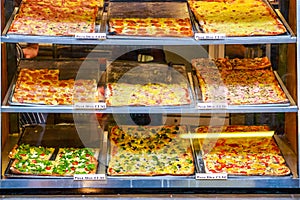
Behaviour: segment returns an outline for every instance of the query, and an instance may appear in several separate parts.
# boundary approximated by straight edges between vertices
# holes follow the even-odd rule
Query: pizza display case
[[[151,15],[156,16],[166,12],[172,17],[180,17],[188,15],[191,20],[193,35],[185,37],[124,35],[119,36],[111,33],[109,19],[117,13],[122,17],[129,14],[136,17],[133,13],[139,11],[138,7],[132,6],[128,12],[116,13],[126,1],[106,2],[98,8],[94,32],[69,35],[36,35],[20,33],[11,33],[11,28],[20,11],[16,8],[1,35],[1,43],[48,43],[52,44],[93,45],[91,53],[83,59],[66,61],[58,59],[50,61],[40,60],[21,60],[15,77],[6,88],[2,87],[1,115],[2,127],[2,151],[1,158],[2,174],[0,185],[2,189],[51,189],[83,192],[118,193],[154,192],[163,193],[197,193],[210,189],[214,190],[229,189],[233,191],[241,189],[255,190],[264,188],[275,189],[299,189],[298,122],[299,113],[297,93],[299,92],[297,78],[300,72],[288,74],[286,80],[282,80],[284,76],[271,68],[275,81],[286,99],[279,103],[267,103],[232,105],[215,99],[208,103],[202,101],[204,91],[191,62],[196,58],[220,58],[225,45],[241,44],[252,45],[286,44],[297,46],[291,54],[295,54],[299,58],[298,38],[279,11],[272,9],[285,29],[284,33],[274,35],[228,36],[217,33],[204,33],[200,31],[201,27],[186,1],[131,2],[147,10],[145,4],[153,11],[153,6],[161,12],[140,13],[145,17]],[[38,146],[55,147],[54,155],[58,154],[58,149],[64,147],[84,147],[99,148],[97,173],[89,174],[74,174],[67,176],[40,175],[35,172],[19,174],[13,173],[14,158],[8,159],[10,151],[15,144],[21,145],[23,143]],[[260,142],[254,144],[265,158],[269,157],[269,163],[263,166],[269,168],[279,163],[285,166],[281,168],[271,169],[272,173],[262,173],[250,175],[209,171],[209,160],[204,159],[212,155],[204,155],[204,145],[219,144],[214,135],[220,138],[231,137],[229,146],[238,148],[234,141],[253,142],[248,137],[256,137],[256,142],[265,137],[273,138],[276,144],[273,150],[280,153],[269,155],[268,149],[273,143],[269,141],[262,148]],[[70,90],[76,88],[76,80],[96,80],[97,101],[76,101],[72,99],[70,106],[60,102],[40,103],[32,103],[24,102],[25,93],[18,93],[16,88],[20,87],[20,75],[23,69],[31,69],[34,75],[39,69],[60,69],[57,79],[58,86],[54,88],[54,83],[44,84],[47,89],[66,92],[66,88],[60,89],[60,80],[75,80]],[[182,99],[172,104],[163,104],[161,99],[151,106],[150,99],[143,104],[129,103],[128,91],[118,93],[116,106],[107,103],[108,95],[123,87],[122,83],[132,85],[125,85],[125,90],[134,85],[133,91],[138,90],[134,97],[139,100],[149,95],[158,96],[164,91],[149,91],[138,99],[140,88],[144,86],[155,85],[155,89],[162,85],[173,85],[173,89],[179,85],[184,85],[185,96],[189,101],[187,106]],[[150,149],[151,143],[134,145],[136,141],[142,142],[132,135],[121,134],[120,138],[112,140],[113,134],[118,135],[115,126],[132,126],[136,133],[149,140],[152,134],[138,127],[150,127],[156,134],[155,146],[160,141],[165,144],[167,140],[172,146],[171,150],[178,145],[178,156],[173,152],[169,159],[150,153],[144,154],[133,151],[140,148]],[[192,173],[173,174],[169,172],[152,174],[134,172],[120,175],[120,165],[125,165],[130,172],[130,163],[140,170],[141,161],[137,162],[138,157],[130,161],[119,152],[130,155],[138,154],[145,159],[146,166],[162,164],[167,161],[166,168],[176,163],[175,171],[183,168],[184,159],[189,160],[189,169],[195,168]],[[22,126],[18,134],[9,133],[7,118],[17,113],[48,113],[47,124],[37,124]],[[147,61],[139,62],[119,59],[125,54],[147,49],[158,49],[165,53],[164,63],[151,62],[146,55],[137,54]],[[255,125],[261,127],[266,124],[270,126],[268,130],[237,129],[232,135],[222,129],[231,125],[247,125],[248,128]],[[126,137],[130,138],[130,152],[120,149],[113,151],[115,141],[121,143]],[[160,130],[155,132],[154,127],[176,127],[175,135]],[[299,62],[285,66],[288,72],[299,71]],[[205,125],[213,134],[197,132],[195,128]],[[6,80],[6,63],[2,61],[2,79]],[[78,95],[74,93],[71,98],[87,96],[85,87]],[[65,115],[71,118],[68,122],[55,119]],[[257,158],[253,149],[249,147],[249,155]],[[101,53],[105,49],[113,53],[103,56]],[[275,123],[266,122],[269,117],[275,117]],[[111,89],[112,82],[117,82],[116,90]],[[260,163],[246,166],[252,170]],[[280,174],[274,173],[284,168],[287,172]],[[22,95],[22,100],[16,101],[16,94]],[[184,132],[177,132],[180,126],[185,126]],[[164,98],[174,100],[169,92]],[[209,77],[205,81],[216,81],[215,77]],[[293,13],[299,10],[298,1],[294,9]],[[192,157],[184,158],[190,150]],[[269,8],[273,8],[267,1],[263,1]],[[186,5],[172,7],[172,3]],[[35,75],[29,79],[40,81]],[[226,157],[222,162],[228,163],[230,158]],[[43,87],[36,86],[37,89],[43,92]],[[242,153],[238,159],[246,159]],[[179,149],[187,150],[181,155]],[[179,146],[188,143],[188,148]],[[114,175],[108,168],[114,168]],[[277,157],[283,158],[283,164]],[[124,160],[121,164],[115,160]],[[181,90],[176,90],[177,97]],[[58,95],[51,92],[52,97]],[[114,160],[114,166],[109,165]],[[150,117],[150,122],[145,122]],[[113,167],[118,166],[118,171]],[[55,160],[54,156],[49,160]],[[201,69],[202,74],[206,71]],[[291,84],[288,79],[293,80]],[[218,129],[212,127],[223,127]]]

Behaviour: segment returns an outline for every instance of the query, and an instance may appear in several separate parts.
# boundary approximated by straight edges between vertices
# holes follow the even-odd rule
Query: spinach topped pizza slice
[[[120,127],[116,126],[111,129],[110,138],[111,143],[109,164],[107,174],[115,176],[133,176],[131,175],[146,176],[171,175],[178,176],[186,176],[194,174],[194,162],[189,140],[179,138],[179,134],[185,132],[185,128],[181,126],[132,126]]]

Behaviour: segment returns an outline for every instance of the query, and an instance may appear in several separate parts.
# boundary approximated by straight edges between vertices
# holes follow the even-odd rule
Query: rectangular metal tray
[[[131,176],[127,176],[119,175],[121,176],[115,175],[117,176],[111,175],[113,176],[108,176],[108,178],[117,179],[131,179],[133,178],[138,180],[140,179],[142,180],[147,179],[151,180],[160,179],[158,180],[165,179],[175,179],[175,180],[179,178],[182,179],[193,179],[195,178],[195,174],[191,175],[186,175],[180,176],[182,175],[166,175],[148,176],[141,176],[135,175]],[[105,156],[106,160],[106,167],[108,167],[110,159],[110,149],[111,147],[109,137],[110,129],[112,128],[112,124],[111,123],[108,127],[108,131],[104,135],[104,141],[107,141],[107,152]],[[193,152],[194,164],[195,168],[195,172],[197,172],[196,167],[198,164],[193,150],[192,150]],[[191,148],[193,149],[193,145],[191,139],[190,142]],[[136,124],[134,125],[128,125],[131,126],[137,126]],[[154,125],[157,126],[161,126],[158,124]],[[126,126],[128,124],[122,124]]]
[[[170,65],[158,63],[142,63],[131,61],[116,61],[112,62],[108,62],[106,70],[106,83],[120,82],[133,83],[131,84],[140,83],[142,84],[151,82],[154,83],[170,83],[176,84],[174,83],[188,82],[187,75],[187,71],[186,66],[179,64],[170,64]]]
[[[165,2],[159,1],[154,2],[128,1],[119,1],[121,2],[115,1],[117,2],[110,2],[108,8],[107,19],[114,17],[115,18],[170,18],[182,18],[180,19],[190,18],[193,30],[196,30],[193,23],[193,20],[191,20],[191,15],[190,11],[188,8],[187,2],[179,1],[169,1]],[[137,39],[158,39],[165,38],[163,39],[171,38],[175,38],[168,36],[162,36],[158,37],[154,36],[132,36],[128,35],[124,36],[120,35],[115,35],[112,33],[108,32],[107,38],[116,38],[122,39],[120,38]],[[127,6],[124,8],[124,4]],[[180,37],[183,38],[185,37]]]
[[[102,146],[103,140],[103,134],[102,129],[98,128],[89,124],[84,125],[64,124],[57,125],[27,125],[24,127],[17,144],[29,144],[33,146],[54,147],[55,151],[50,160],[54,159],[58,152],[59,148],[67,147],[82,148],[86,147],[93,148],[99,148],[100,152],[98,160],[99,164],[98,165],[97,173],[101,173],[105,171],[105,167],[103,165],[101,161],[102,157],[101,156],[104,150]],[[9,170],[12,164],[14,159],[10,159],[7,167],[4,173],[5,177],[10,178],[74,178],[71,176],[52,176],[24,175],[14,174]]]
[[[280,35],[290,35],[295,36],[291,28],[279,10],[274,8],[272,4],[269,1],[265,0],[261,0],[262,2],[266,4],[266,5],[269,9],[271,13],[275,16],[277,16],[277,20],[281,22],[285,28],[286,30],[286,32]],[[192,20],[195,25],[197,31],[195,32],[201,33],[205,33],[201,27],[201,26],[198,20],[193,12],[191,10],[191,18]],[[228,36],[231,37],[240,37],[238,36]],[[252,36],[245,36],[248,37],[254,37]],[[206,33],[209,34],[214,34],[212,33]],[[225,21],[224,23],[226,23]],[[192,1],[191,2],[192,4]],[[189,6],[190,8],[190,5]]]
[[[81,79],[94,80],[99,81],[102,75],[99,65],[100,65],[98,60],[94,60],[90,59],[91,60],[76,60],[72,61],[68,60],[62,60],[58,61],[52,60],[21,60],[20,65],[19,63],[18,71],[12,81],[11,90],[9,95],[8,100],[9,105],[16,106],[34,106],[32,107],[41,106],[46,106],[41,104],[27,103],[19,103],[12,100],[19,72],[22,68],[37,69],[59,69],[59,80],[75,79]],[[70,107],[73,105],[49,105],[49,107],[62,107],[62,106],[66,107]]]
[[[185,105],[180,105],[180,107],[195,107],[195,102],[194,93],[192,89],[188,75],[190,69],[182,64],[174,64],[150,63],[143,63],[132,61],[116,61],[112,62],[108,61],[105,74],[105,82],[108,83],[116,83],[114,82],[133,84],[140,84],[142,85],[150,83],[176,84],[186,84],[189,94],[192,103]],[[175,105],[173,106],[148,106],[151,107],[168,108],[172,109],[172,107],[179,107]]]
[[[104,29],[106,22],[106,18],[104,21],[103,19],[104,9],[106,8],[102,7],[99,7],[98,10],[95,23],[95,33],[105,33],[106,31],[106,29]],[[8,33],[9,30],[12,25],[13,22],[15,18],[19,11],[19,8],[21,7],[15,7],[14,12],[13,10],[12,14],[7,22],[7,23],[3,30],[2,34],[8,36],[14,36],[14,35],[18,36],[26,35],[24,36],[28,35],[26,34],[13,33]],[[54,36],[59,38],[62,37],[75,37],[73,36],[68,36],[70,35],[63,36],[65,35],[62,35],[58,36]],[[44,36],[49,37],[49,35],[35,35],[36,36]],[[30,35],[31,36],[35,36],[33,35],[27,34]]]
[[[110,2],[108,9],[108,17],[132,18],[145,18],[149,17],[158,18],[184,18],[189,17],[189,13],[188,8],[186,3],[182,2],[158,2],[160,1],[154,2],[129,1],[127,2]],[[124,4],[126,4],[126,7],[124,7]]]
[[[201,145],[200,145],[198,140],[196,139],[192,139],[193,154],[194,154],[195,161],[195,165],[196,173],[207,173],[205,169],[205,165],[202,156],[201,149]],[[291,171],[292,172],[288,175],[282,176],[279,177],[292,177],[293,174],[297,173],[292,164],[291,162],[290,164],[291,157],[295,157],[290,151],[287,157],[288,148],[284,147],[284,142],[276,135],[274,135],[273,138],[277,145],[280,149],[282,153],[281,154],[284,158],[286,162],[286,164]],[[245,176],[241,175],[234,175],[228,174],[228,178],[238,178],[245,177],[254,179],[259,178],[274,178],[279,176],[275,176],[261,175],[262,176],[256,175],[249,175]]]
[[[233,105],[228,105],[228,107],[234,108],[238,108],[255,107],[276,107],[280,106],[287,107],[293,105],[295,105],[295,101],[292,98],[284,84],[280,77],[276,71],[274,71],[274,74],[281,88],[285,94],[289,102],[285,103],[278,103],[254,104]],[[197,76],[194,74],[193,75],[192,74],[193,78],[192,80],[193,82],[195,97],[196,99],[196,103],[207,103],[202,101],[202,97],[201,90]],[[192,72],[194,73],[196,72]]]

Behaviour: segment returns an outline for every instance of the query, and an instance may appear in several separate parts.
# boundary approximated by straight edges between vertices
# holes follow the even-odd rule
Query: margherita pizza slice
[[[285,160],[281,153],[280,149],[276,143],[273,137],[250,137],[230,138],[224,137],[220,136],[221,137],[200,139],[198,140],[200,144],[201,148],[203,162],[207,173],[226,173],[232,175],[243,175],[251,176],[255,175],[276,176],[284,176],[290,174],[290,170],[286,164]],[[230,126],[218,127],[197,127],[195,130],[198,134],[205,133],[223,132],[227,132],[231,133],[237,131],[242,135],[243,132],[254,131],[265,131],[270,129],[265,126],[252,126],[228,125]]]

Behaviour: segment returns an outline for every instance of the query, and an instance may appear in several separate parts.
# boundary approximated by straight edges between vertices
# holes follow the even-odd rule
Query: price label
[[[76,39],[85,39],[94,40],[99,39],[103,40],[106,39],[106,33],[76,33],[75,36]]]
[[[197,106],[198,109],[204,109],[208,110],[215,109],[226,109],[228,108],[228,104],[226,103],[198,103]]]
[[[74,174],[73,180],[74,179],[76,181],[106,181],[106,175],[104,174]]]
[[[101,102],[95,103],[90,103],[78,102],[74,104],[74,108],[77,109],[88,109],[86,110],[95,109],[99,109],[97,110],[102,109],[100,110],[106,109],[106,103]]]
[[[194,177],[198,180],[226,180],[228,177],[226,173],[196,173],[196,177]]]
[[[220,34],[204,33],[195,33],[195,40],[221,40],[226,38],[226,35],[224,34]]]

